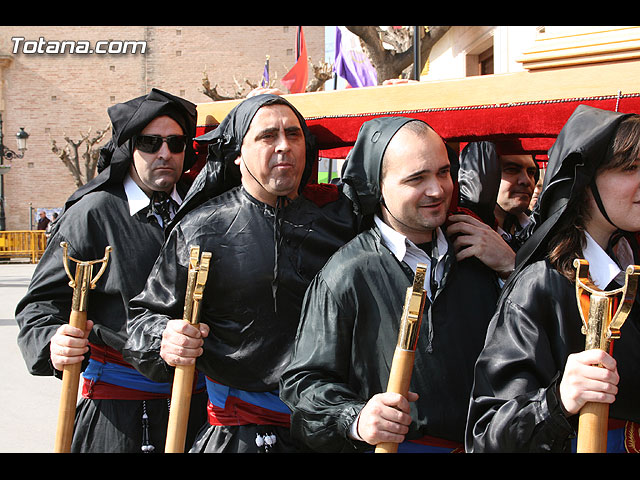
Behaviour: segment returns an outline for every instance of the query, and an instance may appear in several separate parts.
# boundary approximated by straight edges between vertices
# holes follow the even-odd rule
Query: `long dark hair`
[[[563,219],[556,232],[549,242],[549,248],[547,257],[553,267],[570,280],[575,281],[575,268],[573,264],[574,259],[583,256],[582,252],[586,244],[585,229],[586,222],[589,218],[588,197],[587,188],[570,200]],[[620,123],[603,164],[599,166],[596,172],[596,176],[603,171],[620,168],[627,168],[640,158],[640,115],[633,115]]]

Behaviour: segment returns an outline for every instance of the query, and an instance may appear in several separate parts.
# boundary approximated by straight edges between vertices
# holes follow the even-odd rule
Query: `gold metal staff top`
[[[95,288],[97,282],[104,272],[108,263],[109,255],[112,250],[111,246],[106,246],[104,258],[90,261],[84,261],[78,260],[68,255],[68,246],[67,242],[60,242],[63,249],[63,264],[68,277],[70,278],[69,286],[74,289],[72,301],[72,309],[76,311],[85,311],[87,306],[88,290]],[[77,263],[76,274],[74,279],[69,269],[68,260],[70,260]],[[101,267],[95,277],[91,278],[93,265],[101,262]]]
[[[423,288],[428,267],[424,264],[417,264],[413,285],[407,289],[399,333],[397,347],[407,350],[415,350],[420,330],[422,315],[424,308],[426,292]]]
[[[620,338],[620,330],[631,310],[637,290],[640,266],[629,265],[625,272],[625,284],[620,288],[609,291],[600,290],[589,278],[589,265],[587,261],[582,259],[576,259],[573,264],[576,269],[576,293],[580,315],[583,323],[582,333],[586,335],[586,349],[598,348],[607,351],[612,340]],[[614,299],[620,299],[616,309]]]
[[[203,252],[201,259],[199,246],[190,246],[190,259],[184,309],[183,320],[195,325],[199,324],[199,304],[202,299],[205,286],[209,270],[211,256],[211,252]]]

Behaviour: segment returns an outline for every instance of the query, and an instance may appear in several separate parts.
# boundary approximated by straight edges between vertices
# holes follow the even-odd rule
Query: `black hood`
[[[464,147],[460,155],[459,179],[460,207],[466,208],[474,212],[483,222],[492,227],[495,225],[495,217],[494,213],[501,181],[501,165],[495,144],[488,141],[470,142]]]
[[[623,120],[632,115],[599,109],[585,105],[579,105],[563,127],[549,152],[549,160],[544,179],[543,189],[533,212],[534,230],[531,236],[518,252],[516,271],[546,255],[549,240],[555,232],[556,227],[563,217],[568,203],[590,186],[599,167],[604,164],[610,155],[611,145],[618,127]]]
[[[353,201],[355,213],[368,218],[377,212],[382,198],[380,180],[382,160],[387,147],[392,138],[400,128],[409,122],[422,120],[399,116],[381,117],[365,122],[361,127],[354,146],[349,154],[342,171],[342,180],[345,194]],[[455,185],[457,184],[458,166],[458,159],[454,151],[446,145],[451,167],[451,175]]]
[[[192,139],[195,134],[196,121],[197,117],[195,104],[170,94],[154,88],[149,94],[109,107],[108,112],[112,126],[112,137],[105,146],[100,149],[100,156],[97,167],[98,175],[77,190],[67,201],[65,205],[65,210],[85,195],[93,191],[102,189],[111,184],[122,182],[129,169],[133,156],[133,139],[156,117],[166,115],[175,120],[181,127],[188,138]],[[195,155],[192,141],[187,141],[184,160],[183,171],[187,171],[195,162]]]
[[[257,111],[264,106],[278,104],[288,106],[298,118],[305,137],[306,151],[306,159],[305,166],[298,191],[301,192],[309,180],[318,157],[318,151],[315,138],[309,130],[303,117],[297,109],[281,96],[269,94],[264,94],[248,98],[237,105],[230,111],[217,128],[196,138],[200,142],[208,142],[208,151],[206,163],[194,181],[181,207],[173,221],[172,226],[189,211],[210,198],[217,196],[241,184],[240,168],[234,162],[239,155],[243,140]]]

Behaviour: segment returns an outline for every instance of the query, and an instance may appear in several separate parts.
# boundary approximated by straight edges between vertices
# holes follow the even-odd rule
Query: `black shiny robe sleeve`
[[[570,439],[576,435],[577,416],[566,417],[559,400],[558,388],[568,355],[584,350],[585,338],[581,331],[582,322],[577,307],[574,285],[552,268],[547,261],[541,260],[526,267],[500,303],[489,329],[485,346],[477,362],[466,436],[466,449],[471,452],[565,452],[570,450]],[[640,360],[639,346],[640,342],[638,315],[640,308],[636,302],[632,314],[623,327],[620,340],[615,340],[613,352],[621,378],[616,402],[610,407],[610,417],[637,421],[640,416],[640,380],[634,370]]]
[[[190,254],[181,229],[178,225],[171,232],[162,248],[157,260],[150,273],[147,282],[140,294],[133,298],[129,305],[128,340],[124,348],[123,357],[144,375],[157,382],[167,382],[173,379],[173,371],[159,355],[163,332],[169,320],[182,318],[183,312]],[[153,310],[145,308],[153,304]],[[161,298],[161,302],[155,301]]]
[[[292,411],[291,430],[293,438],[317,452],[354,452],[372,449],[371,445],[348,438],[348,431],[361,409],[372,396],[385,391],[396,344],[406,290],[412,283],[413,275],[408,266],[398,261],[380,241],[379,233],[375,228],[361,234],[335,254],[314,280],[306,293],[300,325],[290,366],[284,372],[281,382],[281,397]],[[475,360],[483,345],[487,326],[495,307],[498,291],[495,274],[474,260],[453,264],[431,307],[425,309],[410,390],[420,393],[420,400],[411,404],[412,422],[408,439],[429,435],[462,443]]]
[[[88,194],[63,214],[58,221],[45,251],[36,268],[26,295],[18,304],[16,310],[16,320],[20,329],[17,341],[30,373],[37,375],[52,375],[56,373],[50,362],[49,341],[59,327],[69,322],[73,292],[63,266],[63,253],[60,243],[65,240],[69,246],[68,255],[80,260],[95,260],[104,257],[107,244],[113,248],[107,268],[94,289],[89,294],[87,317],[95,323],[89,338],[90,342],[111,347],[120,351],[126,341],[126,307],[129,300],[141,290],[162,244],[163,236],[162,230],[157,223],[151,222],[141,213],[130,216],[126,195],[121,184]],[[69,260],[71,273],[75,272],[75,265]],[[99,270],[96,265],[94,275]]]

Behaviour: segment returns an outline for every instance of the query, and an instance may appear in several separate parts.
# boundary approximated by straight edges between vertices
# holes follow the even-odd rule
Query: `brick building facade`
[[[203,72],[207,73],[212,86],[217,85],[219,92],[232,94],[235,88],[234,79],[241,83],[246,78],[255,84],[260,82],[266,57],[270,57],[270,77],[280,79],[295,63],[296,26],[64,26],[3,26],[0,30],[0,107],[5,146],[16,151],[15,135],[22,126],[30,135],[24,158],[11,160],[11,169],[3,175],[6,225],[7,230],[31,229],[30,213],[35,219],[37,209],[58,209],[76,188],[72,175],[51,150],[51,138],[62,148],[65,144],[64,135],[76,141],[88,131],[94,132],[109,125],[107,106],[147,93],[153,86],[180,96],[197,104],[212,101],[202,91]],[[324,59],[325,35],[323,26],[305,26],[304,31],[308,54],[314,64]],[[137,52],[117,53],[127,47],[125,41],[145,42],[145,53],[141,53],[142,44],[136,44]],[[88,44],[91,49],[101,45],[107,53],[82,53]],[[280,82],[275,85],[286,91]],[[75,53],[68,53],[72,45]],[[68,40],[72,43],[57,43]]]

